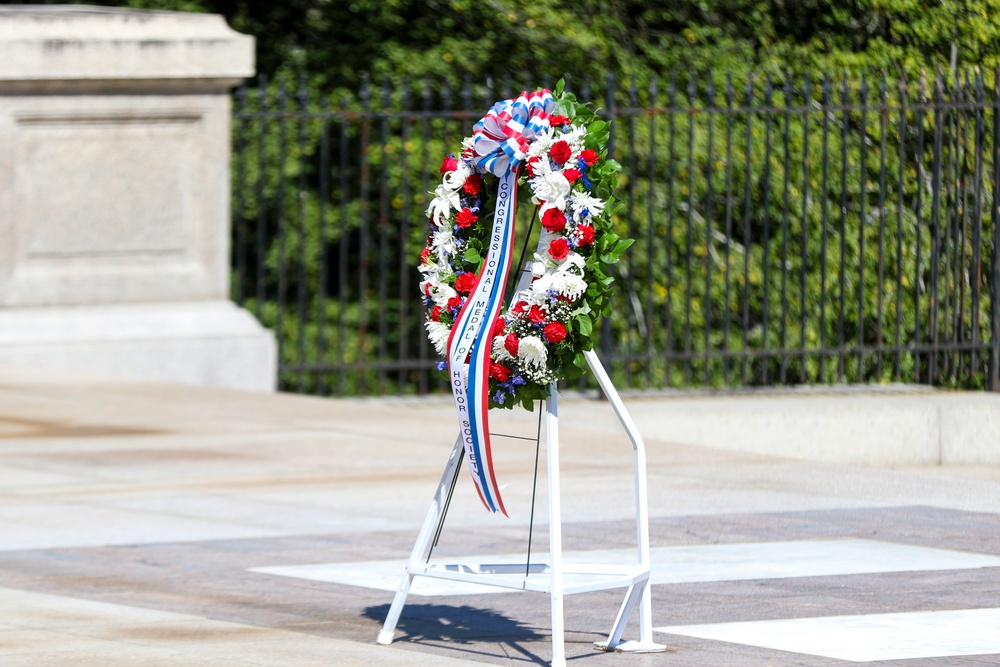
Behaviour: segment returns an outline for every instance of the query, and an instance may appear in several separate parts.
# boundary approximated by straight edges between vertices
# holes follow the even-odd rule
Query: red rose
[[[528,318],[532,323],[537,324],[544,322],[546,318],[546,311],[538,305],[532,305],[528,313]]]
[[[581,174],[579,170],[571,168],[570,169],[566,169],[562,172],[564,177],[571,183],[579,179]]]
[[[577,228],[577,230],[580,235],[580,245],[591,245],[594,240],[594,228],[590,225],[582,225]]]
[[[517,357],[519,345],[519,340],[516,335],[512,333],[507,335],[504,342],[505,350],[513,357]]]
[[[440,168],[440,173],[443,174],[456,170],[458,166],[458,162],[457,159],[450,155],[447,155],[444,159]]]
[[[459,228],[467,228],[476,222],[478,218],[478,215],[473,214],[471,210],[467,208],[463,208],[456,216],[456,223]]]
[[[582,151],[581,156],[584,160],[585,164],[589,167],[596,163],[600,158],[599,154],[597,152],[590,149],[585,149],[587,150]]]
[[[550,157],[556,164],[561,165],[565,163],[571,157],[571,149],[568,143],[563,140],[559,140],[550,148]]]
[[[442,311],[441,307],[436,305],[432,308],[431,313],[431,320],[436,322],[440,321],[440,315]]]
[[[568,243],[565,238],[557,238],[551,242],[548,249],[548,253],[554,260],[558,261],[564,259],[568,256],[569,250]]]
[[[462,304],[462,297],[456,296],[449,299],[446,306],[450,309],[459,308]]]
[[[564,213],[558,209],[553,208],[547,210],[542,217],[542,224],[545,229],[551,232],[561,232],[564,228],[566,224],[566,219]]]
[[[561,115],[551,115],[550,118],[550,126],[555,127],[566,125],[569,125],[571,121],[569,118]]]
[[[476,278],[475,274],[468,272],[458,276],[455,283],[455,290],[462,294],[466,294],[472,291],[476,283]]]
[[[495,363],[491,365],[490,372],[490,376],[500,382],[506,382],[509,378],[510,372],[508,368],[502,365]]]
[[[526,302],[522,301],[518,301],[514,306],[512,310],[514,313],[519,315],[524,313],[527,307]]]
[[[430,254],[430,248],[424,248],[424,249],[421,254],[421,263],[428,263],[428,261]]]
[[[567,334],[566,326],[558,322],[553,322],[547,325],[546,325],[543,331],[545,338],[552,343],[557,343],[565,339]]]
[[[482,184],[481,177],[477,174],[471,174],[466,180],[463,186],[464,192],[469,195],[478,195]]]
[[[506,325],[506,320],[502,317],[498,317],[493,326],[491,333],[491,337],[494,338],[497,336],[502,334]]]

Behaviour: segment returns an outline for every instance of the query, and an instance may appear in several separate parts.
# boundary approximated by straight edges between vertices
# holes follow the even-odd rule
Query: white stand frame
[[[585,357],[633,445],[634,457],[637,549],[638,565],[568,565],[563,563],[562,552],[557,398],[555,384],[545,404],[547,465],[548,471],[550,564],[532,564],[517,564],[441,564],[424,562],[425,557],[462,458],[462,442],[457,439],[421,529],[377,642],[386,646],[391,642],[414,576],[420,576],[547,593],[551,596],[552,646],[552,667],[566,666],[564,631],[563,597],[567,595],[616,588],[629,588],[606,641],[594,643],[599,650],[643,653],[664,651],[666,646],[653,642],[649,580],[650,558],[645,447],[640,434],[595,352],[587,351]],[[637,602],[640,616],[640,638],[636,641],[622,641],[622,633]],[[565,575],[586,575],[576,583],[566,583]]]

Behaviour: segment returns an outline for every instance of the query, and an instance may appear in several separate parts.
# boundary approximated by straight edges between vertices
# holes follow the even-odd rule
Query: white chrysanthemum
[[[547,351],[544,344],[541,339],[535,336],[527,336],[520,339],[518,349],[518,357],[527,367],[542,368],[546,367],[547,357]]]
[[[425,324],[429,338],[435,349],[439,355],[444,356],[446,352],[446,348],[450,333],[450,329],[449,325],[439,322],[428,320]]]
[[[555,128],[548,128],[546,131],[538,135],[531,144],[526,155],[526,159],[537,157],[547,156],[549,151],[556,140],[555,136],[556,132]]]
[[[470,136],[463,139],[462,144],[462,152],[463,154],[470,150],[474,147],[475,138],[474,136]]]
[[[529,181],[533,194],[532,200],[536,205],[546,202],[559,209],[564,211],[571,188],[571,184],[560,171],[553,171],[546,160],[542,160],[535,165],[535,176]]]
[[[551,275],[551,289],[570,298],[574,301],[582,296],[586,291],[588,286],[586,281],[580,276],[570,272],[561,271]]]
[[[606,202],[603,200],[586,193],[574,192],[571,196],[567,210],[571,211],[571,219],[575,222],[582,222],[583,212],[585,209],[589,216],[595,217],[601,215]]]
[[[491,349],[494,360],[499,361],[507,361],[515,359],[510,355],[505,346],[505,335],[499,335],[493,338]]]
[[[585,127],[577,125],[571,125],[566,132],[562,132],[554,139],[566,141],[570,146],[572,151],[571,166],[575,166],[577,160],[580,154],[585,148],[584,142],[587,131]]]
[[[587,284],[583,277],[585,266],[585,259],[577,253],[571,251],[565,259],[553,270],[554,263],[537,261],[533,265],[533,270],[537,278],[523,294],[521,299],[530,304],[545,305],[550,298],[550,291],[565,295],[574,300],[578,299],[586,292]]]

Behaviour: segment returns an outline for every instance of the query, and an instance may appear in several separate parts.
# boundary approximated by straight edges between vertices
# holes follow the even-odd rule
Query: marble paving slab
[[[840,616],[682,626],[669,626],[654,628],[656,632],[686,636],[857,662],[1000,654],[1000,608]]]
[[[896,572],[953,570],[1000,566],[1000,557],[982,554],[909,545],[891,542],[853,539],[783,541],[736,544],[660,547],[651,549],[651,584],[667,584],[844,575]],[[403,560],[372,561],[250,568],[253,572],[392,591],[396,590],[405,565]],[[462,595],[509,592],[508,590],[468,583],[416,577],[411,588],[411,594],[426,596]],[[637,556],[633,550],[567,551],[563,558],[567,563],[634,564]],[[447,562],[464,563],[524,563],[524,554],[448,558]],[[532,558],[535,563],[547,562],[547,553]]]

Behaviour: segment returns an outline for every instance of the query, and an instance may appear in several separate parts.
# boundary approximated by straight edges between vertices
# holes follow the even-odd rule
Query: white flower
[[[551,289],[570,298],[574,301],[582,296],[586,291],[588,286],[586,281],[580,276],[570,272],[560,271],[552,275],[550,283]]]
[[[567,198],[570,193],[571,185],[561,172],[551,170],[546,160],[542,160],[535,165],[535,176],[529,181],[533,194],[532,201],[537,205],[544,201],[561,210],[565,209]]]
[[[456,211],[462,210],[458,192],[450,190],[443,184],[437,187],[435,191],[435,198],[431,201],[426,214],[434,223],[438,227],[447,226],[448,217],[450,217],[452,208]]]
[[[435,304],[445,308],[448,301],[457,295],[457,292],[451,287],[446,284],[436,281],[431,284],[431,297]]]
[[[600,198],[594,197],[586,193],[574,192],[570,199],[570,205],[567,209],[571,211],[571,219],[576,222],[582,222],[582,211],[587,210],[589,216],[600,216],[606,203],[606,202]]]
[[[545,367],[547,360],[547,351],[542,340],[535,336],[527,336],[519,340],[518,357],[526,366],[540,369]]]
[[[456,192],[462,188],[466,180],[470,174],[469,168],[463,162],[459,162],[459,166],[455,170],[445,173],[443,177],[443,181],[442,185],[448,189]]]
[[[450,226],[446,224],[439,227],[439,229],[434,233],[431,246],[434,253],[441,257],[444,250],[450,255],[454,255],[454,237],[453,232]]]
[[[586,261],[580,254],[571,251],[561,265],[558,272],[567,273],[572,273],[578,275],[583,275],[586,265]]]
[[[425,324],[428,334],[430,340],[438,354],[442,356],[446,355],[446,348],[450,333],[450,327],[446,324],[429,320]]]
[[[566,132],[561,133],[557,138],[566,141],[572,149],[571,166],[575,165],[580,153],[585,149],[584,142],[586,134],[586,128],[579,125],[571,125]]]

